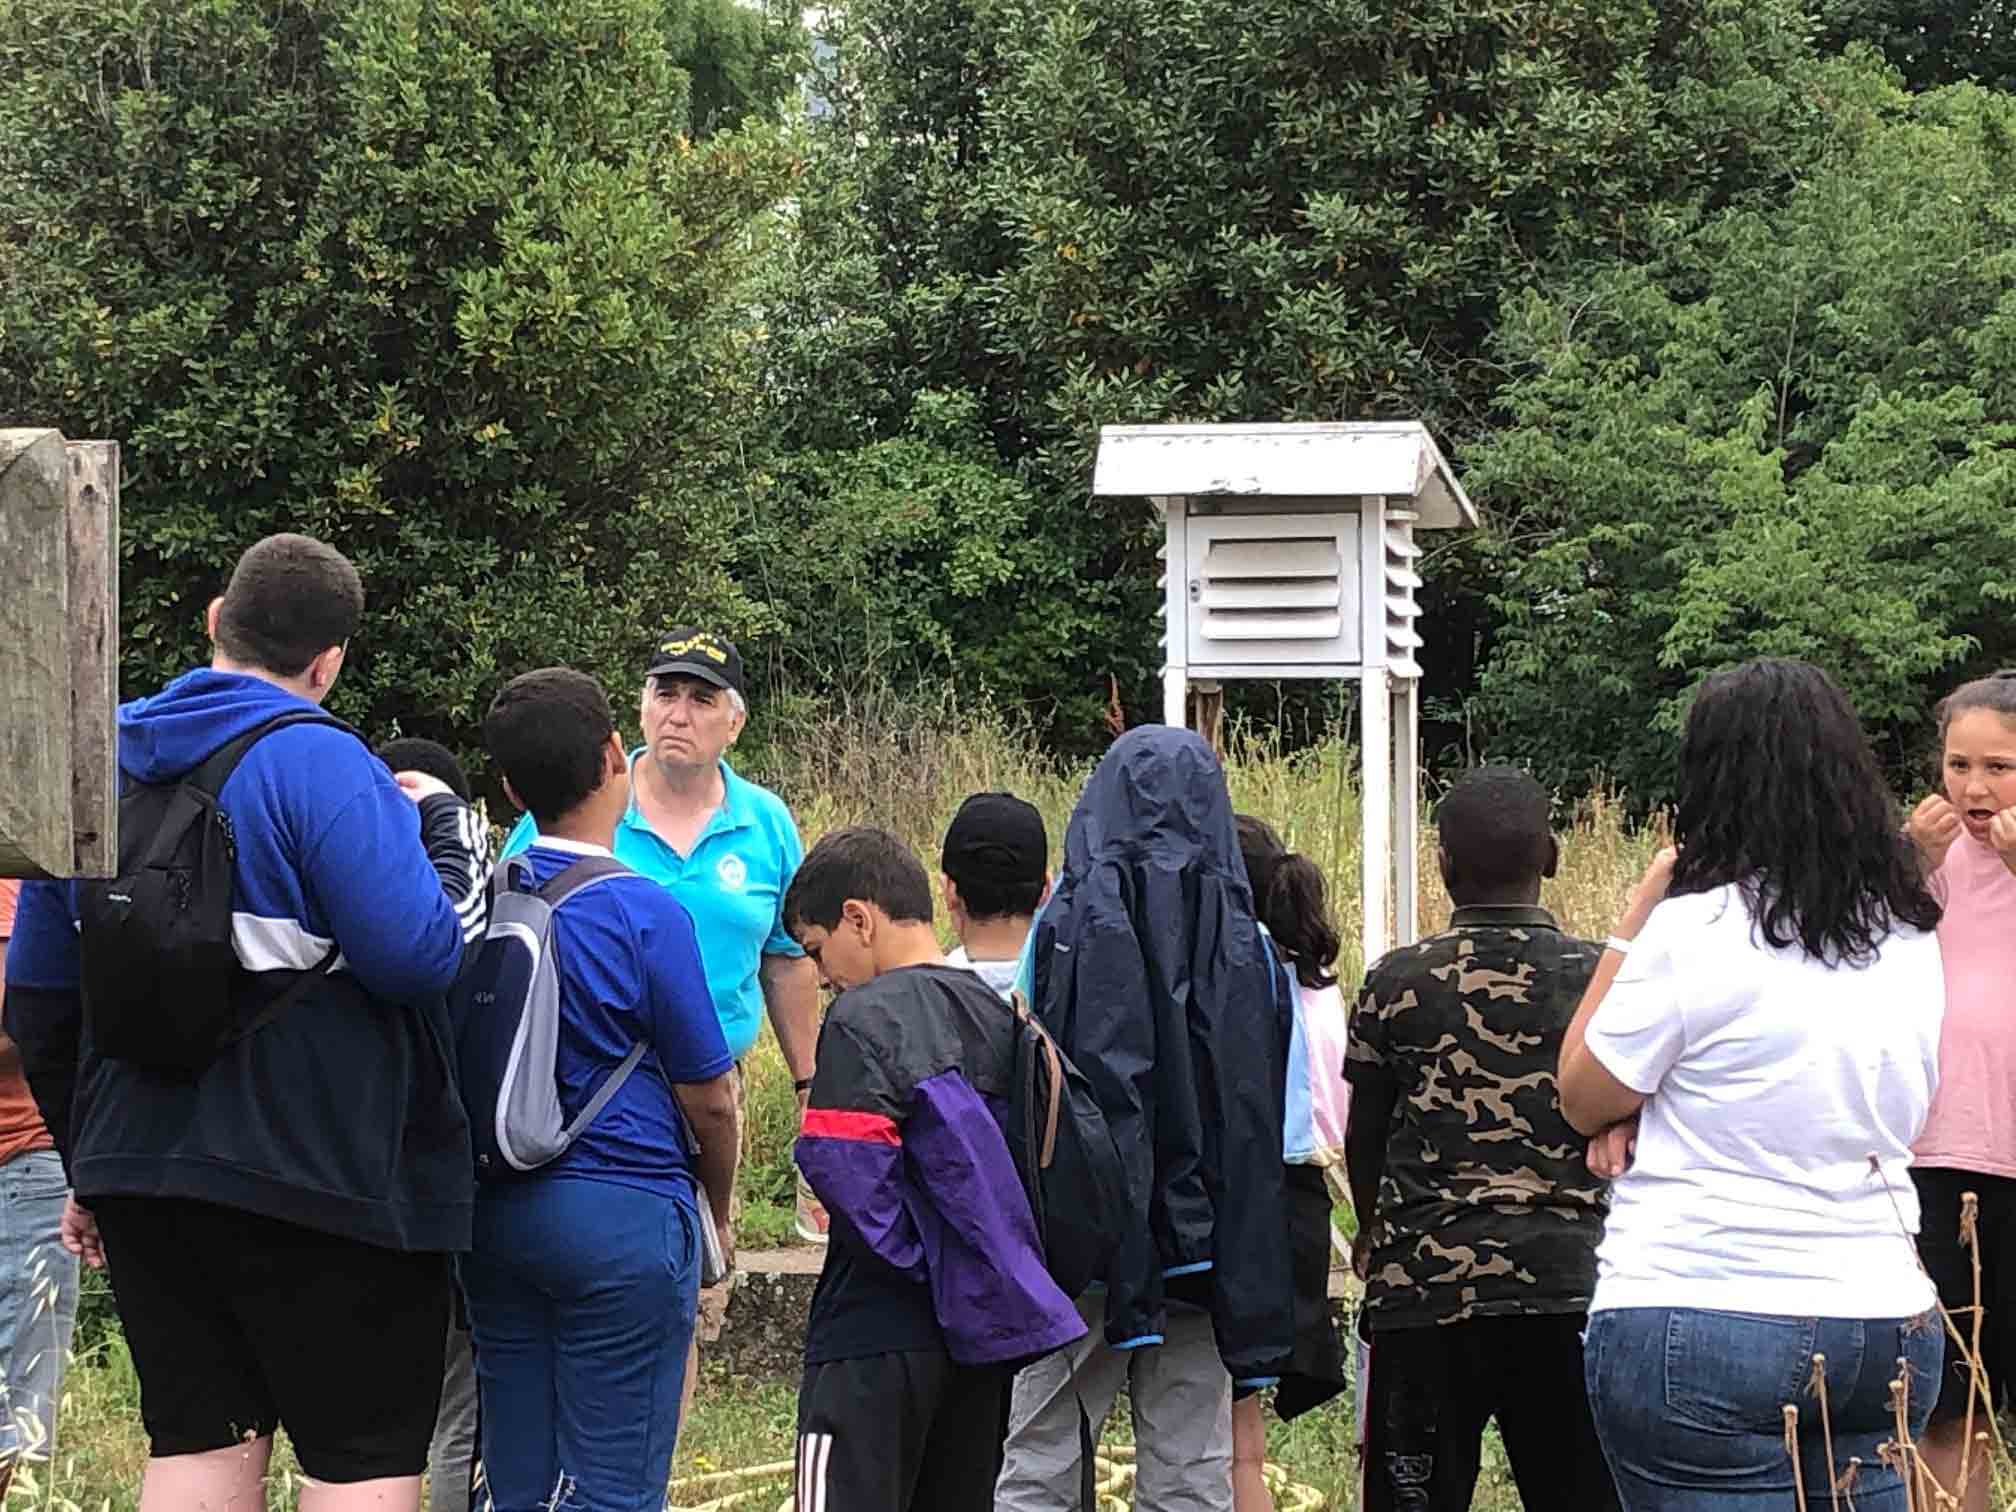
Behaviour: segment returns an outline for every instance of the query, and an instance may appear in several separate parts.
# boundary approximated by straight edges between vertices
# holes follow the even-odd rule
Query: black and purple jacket
[[[1014,1060],[1014,1021],[1003,1001],[973,973],[942,965],[892,971],[835,999],[820,1035],[816,1073],[796,1150],[797,1164],[831,1216],[837,1244],[828,1268],[843,1247],[862,1250],[889,1279],[902,1278],[928,1292],[947,1354],[962,1365],[1025,1363],[1084,1336],[1087,1327],[1047,1271],[1028,1197],[1002,1132]]]

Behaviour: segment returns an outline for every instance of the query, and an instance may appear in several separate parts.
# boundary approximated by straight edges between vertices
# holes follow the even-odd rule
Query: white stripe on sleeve
[[[283,970],[306,971],[316,968],[334,945],[334,939],[309,933],[300,922],[290,918],[271,918],[235,911],[232,917],[232,944],[239,961],[248,971],[259,972]],[[340,969],[343,963],[340,958],[333,969]]]

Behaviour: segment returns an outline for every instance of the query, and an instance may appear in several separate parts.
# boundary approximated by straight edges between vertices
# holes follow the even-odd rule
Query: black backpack
[[[288,711],[234,739],[175,782],[149,784],[127,779],[119,803],[119,876],[78,884],[82,1000],[89,1042],[97,1055],[182,1074],[199,1073],[225,1047],[266,1024],[334,963],[337,947],[243,1023],[238,1000],[245,976],[232,944],[237,843],[230,818],[216,798],[246,752],[262,737],[288,725],[317,722],[356,734],[350,727],[318,711]]]
[[[1103,1281],[1119,1243],[1127,1209],[1125,1176],[1120,1155],[1090,1084],[1031,1013],[1027,1000],[1018,992],[1012,1000],[1017,1025],[1008,1135],[1010,1149],[1029,1195],[1048,1269],[1061,1290],[1075,1301],[1095,1282]]]

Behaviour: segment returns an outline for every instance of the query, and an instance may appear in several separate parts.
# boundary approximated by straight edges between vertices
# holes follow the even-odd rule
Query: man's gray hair
[[[738,716],[746,720],[748,716],[748,705],[742,693],[733,688],[722,689],[730,699],[731,707]],[[660,674],[647,675],[645,687],[647,692],[652,691],[660,679]],[[664,675],[675,676],[686,675],[675,671]]]

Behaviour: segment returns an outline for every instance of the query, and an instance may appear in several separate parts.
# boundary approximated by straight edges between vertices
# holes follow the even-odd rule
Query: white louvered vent
[[[1200,571],[1204,634],[1209,639],[1249,640],[1254,639],[1334,640],[1342,628],[1344,564],[1330,537],[1308,536],[1265,540],[1217,541],[1207,551]]]
[[[1384,561],[1386,638],[1389,667],[1398,676],[1419,678],[1418,652],[1422,644],[1417,622],[1420,614],[1418,594],[1423,582],[1419,572],[1420,551],[1413,541],[1414,515],[1389,510],[1385,524]]]
[[[1359,642],[1357,520],[1348,517],[1297,515],[1193,517],[1189,537],[1189,646],[1193,661],[1294,664],[1324,662],[1355,656]]]

